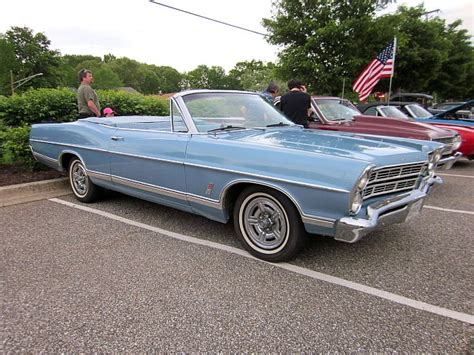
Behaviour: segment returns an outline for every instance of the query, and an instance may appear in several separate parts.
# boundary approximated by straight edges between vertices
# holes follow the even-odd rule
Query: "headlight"
[[[356,214],[360,211],[363,201],[362,195],[358,190],[354,195],[351,206],[350,211],[352,214]]]
[[[359,190],[361,190],[365,189],[366,186],[369,181],[370,176],[373,168],[373,166],[370,166],[366,168],[359,178],[356,184],[356,188]]]
[[[460,146],[462,142],[462,139],[460,135],[458,135],[454,138],[453,145],[453,150],[457,150]]]
[[[360,211],[363,201],[363,191],[366,187],[369,181],[372,171],[373,165],[366,167],[360,176],[356,183],[352,192],[352,198],[350,206],[350,214],[356,214]]]

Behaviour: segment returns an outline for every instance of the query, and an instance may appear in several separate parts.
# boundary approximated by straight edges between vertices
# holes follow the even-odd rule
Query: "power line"
[[[188,11],[184,10],[161,3],[157,2],[153,0],[149,0],[151,3],[165,7],[191,15],[211,21],[225,25],[242,30],[256,34],[264,36],[268,36],[266,34],[252,30],[242,27],[211,18],[201,15]]]

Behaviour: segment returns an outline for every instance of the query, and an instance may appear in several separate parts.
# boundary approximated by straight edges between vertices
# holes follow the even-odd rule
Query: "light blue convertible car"
[[[59,170],[67,171],[74,196],[81,202],[91,202],[98,198],[103,188],[113,190],[203,216],[224,223],[232,219],[238,236],[251,254],[267,261],[282,261],[294,257],[303,245],[307,233],[332,236],[337,240],[352,243],[380,226],[403,222],[417,215],[432,185],[442,181],[435,174],[434,168],[444,146],[436,142],[305,129],[292,123],[258,94],[238,91],[196,90],[176,94],[170,101],[170,117],[139,116],[83,119],[68,123],[33,124],[30,139],[31,148],[36,159]]]

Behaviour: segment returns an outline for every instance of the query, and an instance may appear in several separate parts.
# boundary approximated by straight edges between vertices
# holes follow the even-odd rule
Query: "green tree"
[[[0,35],[0,95],[11,95],[11,76],[10,71],[14,72],[18,72],[18,63],[16,59],[14,49],[12,45],[5,39]]]
[[[296,0],[277,0],[274,4],[274,14],[272,19],[264,19],[263,23],[270,34],[269,39],[270,43],[284,46],[279,55],[278,75],[286,80],[296,77],[306,82],[309,86],[309,90],[327,94],[339,92],[342,88],[343,78],[354,78],[355,70],[361,70],[362,62],[367,62],[367,54],[372,55],[376,47],[379,51],[380,43],[386,44],[392,36],[391,31],[377,32],[373,25],[375,12],[378,5],[377,0],[335,0],[331,1],[321,0],[304,1]]]
[[[88,55],[62,55],[61,58],[60,70],[61,74],[61,85],[67,87],[77,87],[79,84],[78,71],[84,67],[81,67],[85,61],[92,61],[95,63],[101,63],[101,58],[96,56]]]
[[[308,83],[312,92],[316,91],[321,94],[339,94],[345,77],[347,88],[369,62],[396,36],[398,43],[392,90],[436,92],[445,98],[463,98],[472,96],[472,79],[474,75],[473,48],[466,30],[459,30],[459,21],[447,26],[444,20],[437,18],[427,20],[421,15],[426,11],[422,4],[416,7],[400,6],[395,13],[377,17],[377,10],[386,5],[387,1],[365,0],[311,0],[278,0],[274,3],[276,9],[272,19],[264,19],[264,24],[270,34],[269,39],[271,43],[284,46],[279,55],[278,75],[286,79],[297,77]],[[374,90],[388,91],[389,80],[381,80]]]
[[[144,92],[142,86],[144,82],[144,76],[145,72],[142,68],[143,64],[142,64],[135,60],[130,59],[126,57],[122,57],[111,61],[109,63],[112,69],[119,77],[125,86],[131,87],[140,92]]]
[[[92,71],[94,79],[94,88],[99,89],[111,89],[123,86],[124,85],[119,76],[113,69],[112,65],[108,63],[105,63],[100,60],[94,59],[90,59],[82,62],[77,65],[75,69],[76,77],[78,72],[81,68],[86,68]],[[76,87],[77,87],[79,83],[78,79],[76,79]]]
[[[16,64],[11,68],[5,69],[13,71],[15,81],[39,73],[43,73],[43,75],[29,81],[22,86],[18,91],[23,91],[30,87],[55,87],[59,85],[61,81],[59,68],[60,64],[60,55],[58,51],[49,49],[51,42],[43,33],[34,34],[32,30],[26,27],[11,27],[2,38],[12,47],[15,54]]]
[[[181,89],[179,85],[183,77],[183,75],[173,68],[169,66],[152,66],[152,70],[153,70],[157,77],[158,85],[158,91],[153,92],[156,93],[160,92],[164,93],[168,93],[177,92]]]
[[[472,99],[474,96],[474,49],[470,41],[470,37],[467,30],[458,28],[462,22],[458,20],[447,26],[445,33],[448,48],[447,55],[444,60],[438,74],[429,82],[429,90],[438,94],[443,98],[448,99]]]
[[[229,77],[233,78],[237,84],[237,88],[250,91],[264,91],[271,81],[276,82],[280,87],[284,84],[276,78],[276,66],[272,63],[264,63],[261,61],[254,60],[250,61],[238,62],[229,73]]]
[[[209,67],[205,65],[199,65],[197,68],[187,73],[184,78],[180,85],[184,89],[235,89],[234,85],[239,85],[231,78],[227,76],[224,69],[219,66],[215,66]]]

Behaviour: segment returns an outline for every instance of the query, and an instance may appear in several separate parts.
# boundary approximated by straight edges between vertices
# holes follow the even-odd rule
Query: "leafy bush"
[[[23,127],[7,128],[6,130],[0,131],[0,150],[2,153],[1,163],[9,163],[20,162],[32,169],[34,169],[38,164],[35,159],[34,159],[29,147],[29,140],[30,126],[21,126]]]
[[[42,89],[30,90],[23,94],[0,99],[0,122],[3,122],[6,126],[18,127],[40,122],[65,122],[75,120],[78,116],[76,96],[75,91],[65,88],[60,89]],[[113,108],[119,115],[157,115],[159,116],[168,114],[168,103],[163,99],[153,96],[147,96],[120,91],[106,90],[98,90],[97,92],[102,108],[107,106]]]
[[[6,100],[2,100],[0,107],[0,119],[7,125],[17,127],[43,121],[51,121],[56,122],[71,121],[77,117],[77,109],[75,93],[68,89],[37,89],[35,90],[30,90],[20,95],[15,95],[10,97]]]
[[[169,106],[166,100],[153,96],[147,96],[135,93],[129,93],[124,91],[104,90],[98,90],[97,94],[102,108],[107,107],[111,107],[119,115],[150,115],[161,116],[169,114]]]

